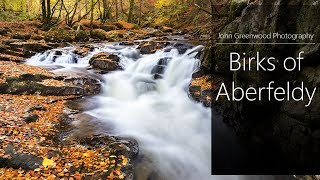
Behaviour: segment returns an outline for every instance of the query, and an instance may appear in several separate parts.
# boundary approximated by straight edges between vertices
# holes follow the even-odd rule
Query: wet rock
[[[53,79],[56,80],[60,80],[58,81],[64,80],[65,77],[63,76],[54,76]]]
[[[48,45],[44,43],[34,42],[13,42],[15,43],[10,43],[9,46],[17,48],[23,48],[24,51],[35,52],[41,52],[46,50],[53,49],[53,47]]]
[[[49,95],[64,96],[69,95],[73,95],[84,96],[96,94],[100,92],[100,84],[97,80],[89,78],[83,77],[66,78],[63,80],[71,85],[67,86],[46,86],[36,81],[40,79],[26,79],[22,77],[10,77],[12,78],[7,78],[6,83],[0,84],[0,92],[5,94],[30,94]]]
[[[146,41],[139,45],[138,49],[140,50],[141,54],[151,54],[156,52],[156,51],[161,49],[169,45],[171,43],[167,42],[153,41]]]
[[[64,79],[65,82],[70,83],[77,87],[81,89],[81,95],[92,95],[100,93],[101,88],[100,83],[99,81],[93,78],[87,77],[69,77]],[[69,89],[72,90],[72,89],[73,88]]]
[[[201,87],[199,86],[189,86],[189,92],[190,96],[194,98],[196,101],[200,101],[201,95]]]
[[[202,69],[201,68],[192,74],[192,78],[198,78],[206,74],[206,72]]]
[[[7,154],[11,156],[11,158],[5,158],[0,156],[0,168],[12,168],[17,169],[21,168],[27,171],[35,169],[39,167],[42,163],[43,159],[39,158],[35,156],[19,152],[16,149],[15,151],[14,147],[10,144],[4,149],[6,153]]]
[[[201,69],[212,70],[214,70],[214,66],[215,62],[213,55],[214,51],[214,47],[211,45],[207,45],[202,51],[201,55],[200,56],[201,65]]]
[[[79,46],[81,47],[77,47],[74,51],[74,53],[81,56],[82,57],[84,57],[88,55],[89,51],[90,51],[94,48],[92,46],[92,48],[88,46]]]
[[[117,55],[104,52],[94,55],[89,61],[89,64],[94,68],[103,70],[108,71],[112,71],[117,70],[121,68],[119,64],[118,63],[120,59]]]
[[[208,107],[212,107],[211,106],[213,95],[213,91],[210,89],[206,90],[202,90],[201,93],[200,101],[204,104],[204,106]]]
[[[81,111],[85,111],[93,109],[98,106],[97,105],[96,102],[90,101],[91,100],[84,98],[80,98],[82,99],[77,99],[72,101],[68,101],[66,104],[66,105],[68,108],[77,110]]]
[[[22,119],[27,123],[29,123],[36,122],[39,118],[40,117],[36,114],[32,114],[28,115]]]
[[[128,46],[132,46],[137,44],[133,41],[123,41],[119,43],[119,45]]]
[[[167,52],[169,52],[173,49],[177,49],[179,53],[179,54],[183,54],[189,49],[193,47],[193,46],[188,44],[182,43],[174,43],[174,44],[167,47],[166,47],[164,51]]]
[[[168,63],[172,58],[161,58],[158,62],[156,66],[155,65],[151,71],[152,74],[154,74],[154,79],[161,79],[165,70],[166,67]]]

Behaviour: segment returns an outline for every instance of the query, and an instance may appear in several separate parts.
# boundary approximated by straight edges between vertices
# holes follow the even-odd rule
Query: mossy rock
[[[73,40],[73,33],[65,29],[61,28],[53,28],[46,32],[44,38],[46,41],[53,42],[72,42]]]
[[[116,40],[120,38],[124,38],[126,34],[126,31],[124,30],[115,30],[107,32],[106,36],[108,39],[109,40],[113,39]]]
[[[89,37],[87,33],[85,31],[81,30],[80,29],[77,33],[76,31],[75,39],[76,41],[81,42],[89,41]]]
[[[115,30],[118,28],[114,25],[102,25],[101,24],[100,29],[102,29],[107,32],[110,31]]]
[[[15,39],[28,40],[32,37],[31,36],[30,34],[21,34],[17,33],[13,35],[12,38]]]
[[[102,29],[94,29],[93,31],[92,29],[91,36],[91,37],[97,39],[104,40],[108,39],[106,37],[106,31],[105,31]]]

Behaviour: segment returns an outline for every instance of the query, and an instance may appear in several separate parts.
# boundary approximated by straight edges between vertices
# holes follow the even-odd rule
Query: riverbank
[[[1,47],[0,66],[1,112],[1,152],[0,156],[1,164],[0,177],[6,179],[10,177],[51,178],[60,178],[65,177],[77,179],[85,178],[129,179],[133,177],[133,161],[138,152],[137,143],[131,139],[119,138],[98,133],[93,129],[96,125],[91,123],[92,117],[80,114],[88,108],[83,99],[101,92],[101,84],[99,76],[88,76],[70,72],[66,74],[53,73],[43,68],[25,64],[25,60],[37,53],[52,49],[66,46],[75,45],[71,52],[60,50],[48,51],[48,55],[52,54],[50,61],[59,61],[59,56],[70,56],[73,63],[91,53],[95,47],[88,45],[78,45],[79,42],[53,42],[48,42],[38,36],[38,40],[33,39],[37,30],[39,35],[45,38],[45,33],[38,29],[35,21],[22,25],[32,33],[30,34],[20,34],[19,31],[22,26],[10,24],[8,28],[2,27],[6,32],[1,37]],[[172,43],[178,41],[185,42],[182,35],[169,30],[167,33],[148,41],[132,41],[136,38],[140,39],[139,33],[132,35],[132,39],[119,36],[117,40],[125,40],[119,44],[132,46],[137,45],[140,52],[145,55],[154,53],[158,50],[165,48],[177,48],[180,53],[186,52],[191,46],[183,43]],[[102,54],[89,61],[94,71],[103,74],[118,69],[110,69],[110,55]],[[162,76],[162,69],[154,69],[157,78]],[[103,40],[93,38],[86,43],[100,42]],[[51,70],[62,67],[52,66]],[[135,30],[126,31],[130,33]]]

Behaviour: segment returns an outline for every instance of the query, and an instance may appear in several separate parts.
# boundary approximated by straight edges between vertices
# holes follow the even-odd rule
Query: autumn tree
[[[128,22],[132,23],[131,22],[133,21],[133,17],[134,5],[134,0],[130,0],[130,3],[128,15]]]
[[[43,27],[46,29],[50,27],[51,21],[51,9],[50,0],[41,0],[42,13],[42,17]]]
[[[111,14],[112,8],[114,4],[114,2],[110,2],[109,0],[102,0],[102,6],[99,0],[99,16],[100,16],[99,18],[102,23],[103,23],[107,22],[105,21],[111,18]]]

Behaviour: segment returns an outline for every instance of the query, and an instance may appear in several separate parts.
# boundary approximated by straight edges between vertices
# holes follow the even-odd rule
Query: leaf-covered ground
[[[65,119],[64,111],[66,100],[72,98],[72,96],[51,96],[29,95],[13,95],[0,93],[0,179],[58,179],[62,178],[69,179],[81,179],[85,177],[91,179],[125,179],[125,173],[121,171],[122,167],[128,164],[129,159],[112,148],[107,147],[92,147],[80,144],[76,139],[70,139],[62,142],[59,138],[59,134],[62,127],[61,120]],[[53,76],[53,74],[41,68],[5,61],[0,61],[0,83],[4,83],[7,77],[18,77],[22,74],[40,74],[48,76]],[[59,86],[64,82],[49,79],[48,81],[41,82],[51,86]]]

